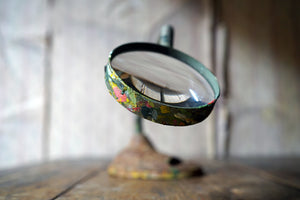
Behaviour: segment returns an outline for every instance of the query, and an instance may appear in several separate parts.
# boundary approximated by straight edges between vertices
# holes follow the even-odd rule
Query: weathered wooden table
[[[243,162],[201,161],[206,175],[199,177],[176,181],[151,181],[119,179],[109,177],[106,172],[107,161],[95,159],[83,159],[85,160],[59,161],[47,163],[15,169],[0,171],[0,199],[21,199],[25,200],[42,199],[120,199],[169,199],[183,199],[188,200],[197,199],[201,200],[216,199],[269,199],[300,199],[300,186],[299,159],[265,159],[259,162],[256,160],[244,160]]]

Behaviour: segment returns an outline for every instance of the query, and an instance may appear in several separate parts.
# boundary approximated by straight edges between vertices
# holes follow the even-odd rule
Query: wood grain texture
[[[0,176],[0,200],[7,200],[20,199],[24,200],[39,199],[55,199],[57,196],[62,194],[72,188],[74,184],[85,181],[88,177],[94,176],[97,171],[104,168],[102,164],[98,161],[89,159],[90,160],[70,161],[57,161],[55,162],[17,169],[9,170],[5,171],[1,171]]]
[[[262,174],[262,176],[266,176],[270,178],[274,181],[280,182],[284,182],[288,185],[300,189],[300,162],[299,157],[277,157],[251,158],[251,157],[246,159],[244,158],[232,158],[230,159],[237,163],[242,163],[252,168],[252,171],[254,167],[258,173]]]
[[[209,27],[210,21],[210,13],[208,1],[187,1],[183,0],[167,1],[97,1],[90,0],[86,1],[70,1],[65,0],[54,3],[53,32],[53,65],[51,126],[50,135],[50,159],[70,156],[95,155],[110,156],[114,155],[127,144],[131,135],[134,131],[134,116],[115,102],[108,93],[104,83],[103,67],[107,61],[109,52],[117,46],[127,42],[144,41],[156,42],[158,38],[160,27],[165,24],[173,24],[175,29],[175,47],[195,57],[210,67],[210,43],[210,31]],[[146,132],[160,151],[190,158],[201,155],[206,156],[212,153],[214,147],[209,147],[211,143],[210,136],[212,132],[211,127],[212,119],[207,119],[205,123],[185,128],[176,128],[159,125],[149,122],[145,122]]]
[[[30,0],[25,3],[18,0],[0,1],[0,98],[0,167],[10,167],[22,164],[41,161],[43,157],[42,153],[43,105],[44,98],[43,94],[44,84],[43,86],[44,68],[45,46],[46,18],[47,10],[45,1]]]
[[[171,182],[161,181],[136,181],[110,178],[105,172],[101,172],[95,177],[81,185],[77,185],[73,190],[58,198],[62,200],[71,199],[80,199],[84,198],[93,199],[162,199],[206,199],[210,200],[221,199],[257,199],[295,199],[299,198],[300,192],[296,189],[282,186],[248,173],[244,170],[238,167],[231,166],[227,168],[225,166],[223,169],[211,174],[207,174],[203,177]]]
[[[299,102],[300,98],[300,83],[299,78],[300,70],[299,47],[300,42],[299,38],[300,32],[300,17],[299,10],[300,6],[298,1],[233,1],[222,1],[222,22],[227,25],[230,36],[229,57],[229,94],[228,98],[230,117],[230,131],[231,135],[230,154],[235,156],[266,155],[289,155],[298,154],[300,150],[300,136],[299,132],[300,128],[300,106]]]
[[[154,181],[134,180],[120,179],[109,177],[105,170],[108,161],[87,160],[56,162],[15,170],[5,171],[7,172],[0,171],[0,199],[58,199],[63,200],[72,199],[87,199],[91,200],[96,199],[155,199],[159,200],[184,199],[205,199],[209,200],[228,199],[245,199],[249,200],[272,199],[276,200],[287,199],[295,200],[300,198],[300,194],[299,185],[292,186],[286,180],[276,176],[278,180],[274,180],[275,175],[269,176],[268,172],[262,171],[239,164],[208,160],[201,161],[205,174],[199,177],[175,181]],[[298,165],[294,165],[294,169],[300,168]],[[270,168],[274,165],[269,164]]]

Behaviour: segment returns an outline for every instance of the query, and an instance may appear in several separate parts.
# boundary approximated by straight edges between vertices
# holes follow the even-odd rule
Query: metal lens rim
[[[216,102],[220,95],[220,88],[217,80],[213,73],[208,69],[201,63],[192,57],[176,49],[152,43],[138,42],[134,43],[127,43],[119,46],[110,52],[108,64],[111,70],[115,71],[114,70],[111,64],[112,59],[120,54],[127,52],[138,51],[148,51],[163,54],[174,58],[185,63],[194,69],[206,79],[213,90],[214,94],[214,99],[210,102],[202,106],[196,107],[184,107],[176,106],[161,102],[146,96],[140,93],[137,93],[147,99],[159,104],[165,105],[171,107],[181,108],[186,109],[191,109],[200,108],[212,105]],[[125,84],[119,76],[119,80],[123,84],[128,87],[126,83]]]

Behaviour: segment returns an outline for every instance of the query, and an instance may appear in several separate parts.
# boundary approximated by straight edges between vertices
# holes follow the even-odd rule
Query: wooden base
[[[164,180],[171,180],[185,178],[193,176],[198,176],[203,174],[201,169],[197,164],[183,162],[177,158],[168,156],[157,152],[154,148],[151,143],[145,135],[141,134],[135,134],[132,138],[130,144],[122,151],[115,158],[108,168],[108,173],[112,176],[135,179],[141,179]]]

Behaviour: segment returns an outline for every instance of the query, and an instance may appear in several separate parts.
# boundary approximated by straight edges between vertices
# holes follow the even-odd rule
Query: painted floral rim
[[[105,83],[111,95],[122,105],[128,110],[144,118],[157,123],[175,126],[182,126],[191,125],[203,121],[211,112],[215,103],[219,97],[220,93],[219,85],[215,76],[202,64],[193,58],[177,50],[152,43],[130,43],[119,46],[110,53],[108,63],[105,67]],[[138,92],[130,87],[123,81],[112,67],[111,62],[114,57],[119,54],[130,51],[148,51],[165,54],[165,55],[173,57],[189,65],[198,72],[208,81],[214,92],[214,99],[207,104],[196,107],[182,107],[174,105],[166,104],[150,98]]]

